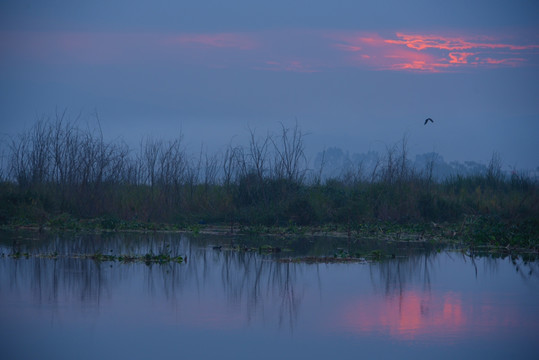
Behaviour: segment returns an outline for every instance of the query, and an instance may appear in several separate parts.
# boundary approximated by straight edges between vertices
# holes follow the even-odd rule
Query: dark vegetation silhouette
[[[520,234],[523,228],[536,242],[539,216],[539,201],[536,181],[516,172],[509,176],[504,175],[500,157],[494,154],[485,173],[465,176],[456,175],[439,182],[432,175],[432,162],[420,171],[410,165],[406,138],[388,149],[367,172],[360,164],[337,176],[322,178],[324,159],[317,169],[310,169],[304,151],[304,134],[297,125],[291,128],[281,125],[280,133],[261,136],[251,129],[249,146],[230,145],[221,153],[210,154],[203,149],[195,156],[188,154],[181,135],[171,141],[148,137],[141,140],[139,149],[131,149],[121,141],[106,142],[100,129],[83,128],[59,115],[55,119],[38,121],[32,128],[11,139],[0,187],[0,223],[11,225],[32,223],[45,226],[71,219],[101,219],[103,227],[113,228],[121,221],[141,223],[166,223],[187,226],[191,224],[206,223],[274,226],[340,224],[349,227],[359,227],[366,223],[386,222],[412,224],[449,222],[467,224],[486,231],[496,241],[508,233]]]

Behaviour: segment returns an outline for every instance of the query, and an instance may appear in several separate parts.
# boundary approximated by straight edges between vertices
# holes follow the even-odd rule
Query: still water
[[[278,261],[295,256],[329,254],[334,246],[352,246],[332,243],[329,239],[303,239],[287,245],[296,250],[274,254],[231,249],[245,240],[219,237],[191,237],[177,234],[51,235],[0,233],[0,358],[8,359],[275,359],[429,358],[506,358],[539,359],[539,263],[516,258],[471,257],[458,251],[414,245],[392,244],[400,249],[395,258],[381,261],[339,264],[311,264]],[[187,256],[185,263],[147,264],[140,262],[98,261],[77,257],[76,254],[143,254],[148,252]],[[24,255],[17,259],[10,256],[14,251]]]

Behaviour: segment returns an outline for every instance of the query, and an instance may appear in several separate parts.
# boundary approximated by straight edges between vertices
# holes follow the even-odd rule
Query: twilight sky
[[[0,133],[13,135],[32,125],[40,116],[54,116],[56,109],[66,109],[72,118],[81,113],[83,122],[95,123],[93,115],[97,110],[104,133],[109,138],[121,137],[134,147],[143,136],[169,138],[182,132],[188,145],[196,149],[202,144],[216,150],[232,141],[245,142],[249,127],[261,135],[277,130],[280,122],[291,127],[296,121],[307,135],[306,143],[312,154],[334,145],[353,152],[384,149],[407,135],[411,154],[437,151],[447,160],[478,160],[486,163],[494,151],[499,152],[505,165],[526,168],[539,167],[539,2],[534,0],[372,1],[275,0],[271,1],[240,0],[152,1],[1,0],[0,11]],[[433,117],[435,124],[423,125],[425,117]]]

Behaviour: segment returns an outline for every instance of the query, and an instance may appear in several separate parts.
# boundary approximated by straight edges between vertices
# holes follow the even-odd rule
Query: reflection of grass
[[[97,262],[117,262],[126,264],[127,263],[145,263],[147,266],[155,263],[159,264],[176,263],[182,263],[185,259],[181,256],[174,256],[166,253],[154,254],[151,252],[141,255],[134,255],[130,254],[124,255],[117,255],[102,254],[100,251],[92,254],[83,254],[61,255],[65,258],[90,259]],[[30,256],[42,258],[56,259],[61,256],[56,253],[41,253],[32,255],[28,253],[20,253],[18,251],[8,255],[10,257],[14,259],[19,259],[24,256],[27,260]]]
[[[179,256],[172,256],[167,253],[154,254],[153,252],[150,252],[142,255],[121,255],[117,256],[111,255],[104,255],[100,253],[93,254],[87,255],[81,255],[80,258],[88,258],[100,262],[107,261],[111,261],[113,262],[118,261],[122,263],[133,263],[137,262],[142,263],[149,265],[156,263],[160,264],[164,264],[173,262],[178,263],[183,263],[183,257]]]
[[[289,263],[306,263],[310,264],[325,263],[362,263],[367,262],[367,258],[353,257],[331,257],[309,256],[304,257],[284,258],[277,259],[278,262]]]
[[[49,220],[44,223],[42,227],[52,230],[66,231],[95,231],[99,232],[116,231],[178,231],[184,229],[196,233],[200,230],[200,225],[196,224],[189,226],[181,226],[177,224],[170,224],[150,222],[144,222],[133,220],[124,220],[109,216],[86,219],[79,219],[74,217],[67,213],[63,213],[56,216],[51,216]],[[21,227],[30,229],[33,228],[38,228],[38,224],[32,222],[27,220],[25,221],[22,220],[19,222],[3,228],[16,228]]]
[[[283,250],[281,248],[277,246],[273,246],[268,244],[265,244],[259,247],[259,252],[264,253],[279,253]]]

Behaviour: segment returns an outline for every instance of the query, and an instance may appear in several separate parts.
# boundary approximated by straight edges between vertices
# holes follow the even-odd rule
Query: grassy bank
[[[340,176],[324,179],[319,176],[322,170],[309,168],[303,152],[303,135],[299,128],[288,129],[283,127],[281,133],[261,138],[252,133],[249,147],[231,146],[222,153],[190,156],[183,146],[182,137],[168,142],[144,138],[138,151],[131,150],[124,143],[110,143],[103,140],[102,133],[79,129],[76,125],[59,120],[40,122],[27,132],[12,140],[6,173],[0,185],[0,225],[7,227],[34,226],[38,229],[105,230],[177,230],[202,231],[210,224],[248,233],[310,233],[337,232],[350,238],[378,234],[391,237],[440,238],[459,239],[468,243],[535,248],[539,241],[539,186],[536,181],[516,172],[508,176],[502,172],[500,159],[494,155],[486,172],[471,176],[455,176],[440,182],[432,179],[432,166],[418,172],[409,165],[405,140],[388,150],[371,171],[365,172],[360,167]]]
[[[312,202],[308,196],[300,200],[308,205],[304,207],[297,207],[295,212],[290,210],[290,206],[273,206],[270,212],[264,213],[266,206],[253,204],[243,208],[239,207],[233,218],[229,212],[215,213],[209,218],[204,208],[192,208],[182,216],[148,218],[143,221],[131,218],[123,218],[113,212],[103,213],[96,217],[88,217],[66,212],[62,209],[46,207],[49,202],[30,197],[27,192],[20,193],[18,188],[12,184],[4,184],[1,189],[10,188],[8,193],[2,191],[2,203],[9,205],[3,208],[5,217],[2,226],[6,228],[32,228],[36,230],[103,231],[187,231],[195,234],[204,232],[230,234],[297,236],[335,236],[355,239],[369,237],[401,241],[459,241],[471,245],[490,245],[496,247],[507,247],[533,249],[539,246],[539,221],[533,209],[522,209],[516,212],[502,206],[497,214],[490,211],[456,214],[451,213],[447,216],[433,215],[394,219],[376,216],[373,210],[362,213],[357,207],[366,206],[357,200],[355,206],[340,207],[335,205],[332,198],[321,201]],[[304,192],[308,195],[310,190],[318,194],[321,190],[319,186],[313,189],[307,187]],[[455,208],[464,206],[458,199],[452,199]],[[311,211],[311,215],[306,222],[305,208]],[[272,217],[283,219],[282,221],[267,221]],[[317,211],[326,215],[320,217],[316,215]],[[399,208],[399,204],[394,202],[395,211]],[[532,198],[524,202],[533,204]],[[346,217],[340,217],[339,213],[345,213]],[[490,199],[491,203],[497,200]]]

